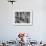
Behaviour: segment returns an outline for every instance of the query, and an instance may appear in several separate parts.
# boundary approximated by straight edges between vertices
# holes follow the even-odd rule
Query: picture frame
[[[18,10],[20,11],[15,11],[15,25],[18,26],[32,26],[33,22],[33,11],[31,10]]]

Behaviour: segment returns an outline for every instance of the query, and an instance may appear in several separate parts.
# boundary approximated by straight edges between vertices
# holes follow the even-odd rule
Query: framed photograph
[[[15,25],[20,26],[28,26],[32,25],[32,19],[33,15],[32,17],[32,11],[27,11],[29,10],[25,11],[16,11],[15,14]]]

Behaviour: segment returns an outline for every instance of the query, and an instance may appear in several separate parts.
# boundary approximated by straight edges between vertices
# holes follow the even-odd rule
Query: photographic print
[[[32,25],[32,12],[28,11],[18,11],[20,12],[15,12],[15,25]]]

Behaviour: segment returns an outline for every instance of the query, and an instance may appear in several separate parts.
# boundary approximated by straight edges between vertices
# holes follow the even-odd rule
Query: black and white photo
[[[15,12],[15,24],[18,25],[32,25],[32,12],[28,11],[21,11],[19,12]]]

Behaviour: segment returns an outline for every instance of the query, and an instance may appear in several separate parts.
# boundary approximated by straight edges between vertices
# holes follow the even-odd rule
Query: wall
[[[45,37],[46,33],[46,20],[45,22],[46,18],[46,1],[44,0],[17,0],[16,4],[15,2],[13,6],[10,2],[7,2],[7,0],[0,0],[0,40],[8,40],[15,39],[17,36],[18,32],[25,32],[30,34],[32,39],[35,40],[40,41],[41,40],[45,41],[43,40],[46,40],[46,35]],[[14,21],[14,16],[15,12],[18,8],[18,10],[23,9],[21,10],[26,9],[34,11],[33,12],[33,25],[31,26],[16,26],[12,23],[14,23],[13,19]]]

